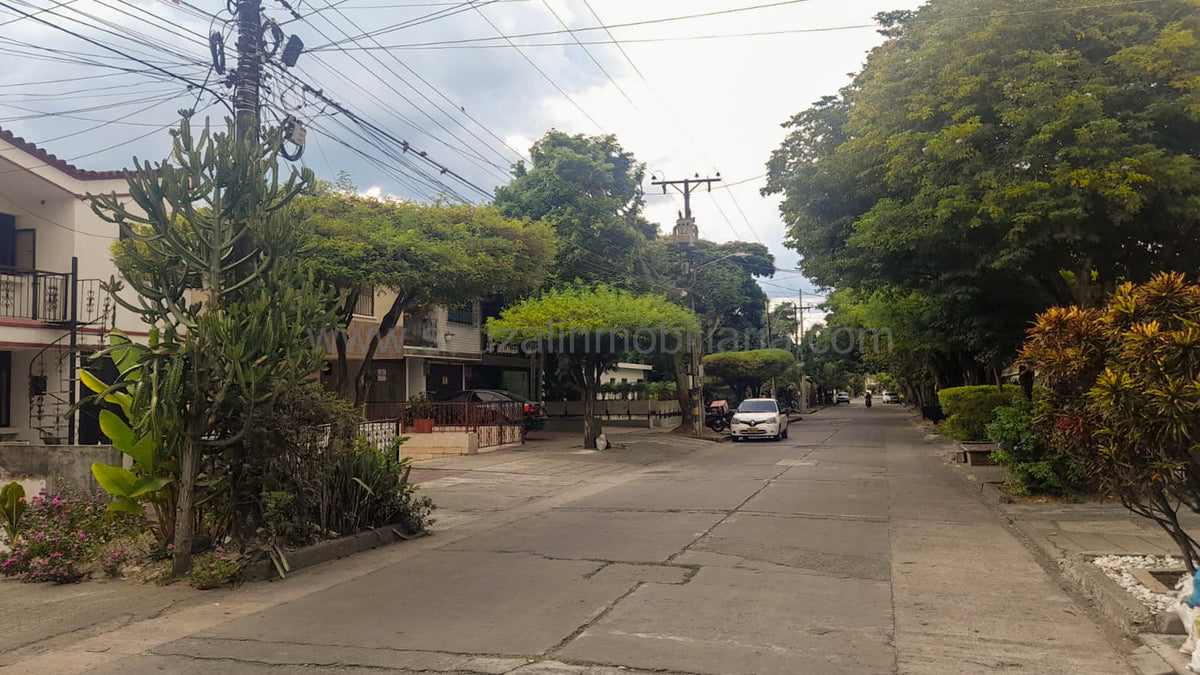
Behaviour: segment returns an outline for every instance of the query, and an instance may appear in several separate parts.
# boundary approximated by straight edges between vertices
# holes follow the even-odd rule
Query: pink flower
[[[173,544],[169,543],[168,543],[166,547],[166,550],[170,551],[171,550],[175,549],[174,548]]]

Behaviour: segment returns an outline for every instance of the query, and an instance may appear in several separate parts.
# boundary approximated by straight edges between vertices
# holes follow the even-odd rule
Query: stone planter
[[[992,466],[996,463],[990,460],[990,455],[996,448],[995,444],[988,442],[959,442],[960,454],[960,461],[972,466]]]

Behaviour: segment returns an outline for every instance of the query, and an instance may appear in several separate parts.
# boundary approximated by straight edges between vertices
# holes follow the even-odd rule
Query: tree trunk
[[[693,413],[693,399],[689,381],[687,368],[685,362],[684,355],[681,351],[677,351],[672,356],[675,372],[675,379],[677,388],[676,395],[681,411],[681,427],[690,430],[694,428],[695,420]]]
[[[340,316],[342,320],[342,329],[335,331],[335,340],[336,362],[332,370],[334,390],[347,399],[352,399],[354,394],[349,374],[347,351],[347,340],[354,309],[357,304],[359,292],[355,291],[348,295],[340,310]]]
[[[193,506],[198,455],[198,440],[189,424],[180,453],[180,471],[176,509],[172,574],[177,578],[181,577],[191,569],[191,547],[194,519]]]
[[[356,407],[364,406],[368,398],[372,382],[373,358],[384,335],[389,335],[398,324],[401,317],[411,304],[411,296],[404,294],[398,294],[392,305],[382,319],[377,331],[372,337],[359,368],[355,378],[355,390],[354,403]]]
[[[572,357],[570,361],[571,372],[581,393],[584,407],[584,425],[583,448],[596,449],[596,440],[601,432],[601,428],[595,416],[595,408],[601,364],[586,356]]]

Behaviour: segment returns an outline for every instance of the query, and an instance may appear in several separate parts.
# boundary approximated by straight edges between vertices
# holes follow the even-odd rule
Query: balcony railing
[[[70,319],[69,297],[70,274],[49,272],[34,270],[20,270],[9,268],[0,268],[0,317],[29,319],[50,322],[64,322]]]
[[[71,274],[0,267],[0,318],[26,319],[51,323],[66,323],[72,320],[70,301]],[[110,296],[101,288],[99,279],[77,280],[78,304],[76,319],[82,325],[96,324],[104,327],[111,326],[115,306]]]

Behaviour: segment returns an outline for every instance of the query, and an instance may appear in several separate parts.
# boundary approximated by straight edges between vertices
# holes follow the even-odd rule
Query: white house
[[[118,309],[99,284],[116,274],[109,247],[119,237],[118,227],[99,218],[92,211],[86,194],[127,194],[127,185],[120,171],[84,171],[7,131],[0,130],[0,440],[55,444],[91,444],[101,441],[94,412],[86,409],[67,418],[68,411],[81,394],[76,389],[79,348],[99,345],[105,333],[115,326],[135,335],[145,335],[144,327],[132,313]]]
[[[600,380],[601,384],[612,386],[626,384],[630,385],[646,381],[649,374],[653,369],[653,365],[623,362],[619,362],[611,369],[602,373]],[[621,398],[621,394],[611,393],[600,395],[606,399],[616,399]]]

